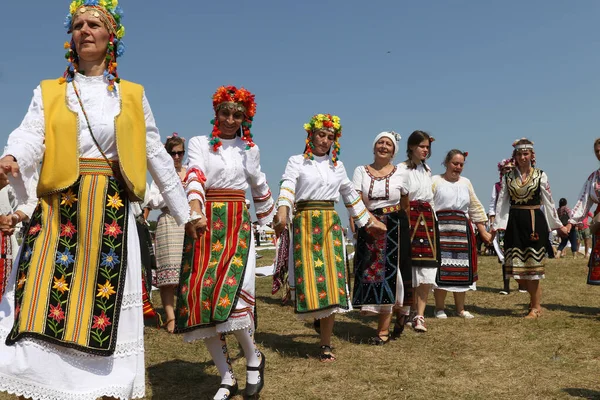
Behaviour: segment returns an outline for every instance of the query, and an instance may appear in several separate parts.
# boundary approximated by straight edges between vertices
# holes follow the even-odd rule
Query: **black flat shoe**
[[[370,338],[369,340],[369,344],[377,346],[381,346],[386,344],[391,340],[389,334],[385,334],[387,335],[378,335]]]
[[[234,385],[222,384],[218,387],[220,388],[224,388],[228,390],[229,394],[225,397],[220,400],[229,400],[233,398],[237,393],[239,389],[237,381],[236,381]]]
[[[255,367],[247,366],[246,369],[248,371],[259,371],[259,382],[255,384],[247,383],[246,382],[246,386],[244,396],[247,399],[257,399],[260,392],[264,386],[264,372],[266,359],[265,355],[261,352],[261,362],[259,366]]]
[[[394,340],[398,339],[402,334],[403,333],[407,317],[408,316],[402,316],[401,319],[397,319],[392,332],[390,336],[391,339]]]

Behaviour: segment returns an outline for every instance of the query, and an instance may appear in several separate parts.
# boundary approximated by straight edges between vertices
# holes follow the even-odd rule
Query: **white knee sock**
[[[221,384],[233,385],[235,383],[235,379],[233,373],[225,339],[225,335],[221,334],[203,340],[210,353],[214,363],[218,370],[221,377]],[[213,398],[217,400],[225,398],[230,394],[228,390],[224,388],[220,388]]]
[[[253,326],[239,330],[233,331],[236,338],[240,344],[244,352],[246,358],[247,366],[258,367],[261,362],[261,354],[254,342],[254,333]],[[247,371],[247,383],[255,384],[259,382],[259,371]]]

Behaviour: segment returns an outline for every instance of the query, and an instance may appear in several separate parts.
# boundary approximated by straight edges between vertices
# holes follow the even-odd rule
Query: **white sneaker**
[[[437,310],[439,311],[435,311],[435,318],[442,319],[446,319],[448,318],[447,315],[444,310]]]
[[[413,328],[416,332],[420,332],[422,333],[427,332],[427,329],[425,325],[425,320],[423,316],[417,315],[413,320]]]
[[[467,319],[472,319],[476,317],[468,311],[464,310],[462,312],[458,314],[461,317]]]

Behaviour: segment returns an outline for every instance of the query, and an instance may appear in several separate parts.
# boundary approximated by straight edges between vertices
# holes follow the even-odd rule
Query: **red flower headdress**
[[[242,132],[241,139],[247,143],[246,149],[253,147],[254,143],[252,139],[253,136],[250,131],[256,110],[255,96],[249,91],[243,88],[238,89],[234,86],[220,86],[212,97],[213,101],[213,106],[215,113],[215,119],[210,121],[214,126],[210,137],[210,141],[213,151],[217,151],[222,144],[220,138],[221,133],[219,127],[219,122],[217,116],[219,110],[223,108],[228,108],[235,111],[242,111],[245,117],[241,127]]]

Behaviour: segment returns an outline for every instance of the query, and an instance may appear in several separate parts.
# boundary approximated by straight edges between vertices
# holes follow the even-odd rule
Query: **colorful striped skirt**
[[[8,279],[10,275],[12,268],[13,259],[12,250],[12,242],[10,236],[0,232],[0,300],[2,299],[3,295],[7,288],[8,283]]]
[[[344,240],[340,218],[336,213],[332,201],[301,201],[296,203],[296,210],[293,220],[293,228],[291,245],[293,257],[290,258],[290,286],[295,286],[296,312],[302,318],[323,318],[337,312],[343,312],[351,309],[347,284]]]
[[[186,235],[184,240],[182,266],[179,285],[176,315],[176,328],[178,332],[187,332],[207,328],[207,330],[185,338],[192,340],[213,336],[221,332],[243,328],[249,325],[249,321],[254,318],[254,253],[250,254],[252,248],[252,232],[250,216],[245,201],[245,192],[241,190],[211,189],[206,192],[206,216],[209,229],[205,234],[195,241]],[[248,263],[251,256],[253,263]],[[246,271],[249,264],[251,271]]]
[[[446,287],[468,287],[478,280],[477,271],[477,262],[476,239],[471,223],[464,212],[457,210],[441,210],[436,212],[438,221],[440,241],[441,260],[441,264],[436,277],[436,284],[443,289]]]
[[[371,236],[364,227],[358,230],[357,243],[354,261],[355,281],[353,289],[352,305],[356,307],[362,307],[363,311],[376,312],[391,312],[391,306],[401,306],[405,303],[410,305],[412,290],[412,277],[410,263],[410,242],[408,218],[405,212],[398,205],[370,211],[374,216],[388,228],[385,236],[377,237]],[[381,308],[369,306],[383,306],[388,304],[390,307]]]
[[[185,232],[184,226],[178,226],[174,218],[168,212],[164,212],[159,215],[156,230],[156,260],[157,264],[156,273],[156,286],[161,287],[161,286],[178,285],[179,279]]]
[[[411,232],[410,236],[411,244],[411,263],[412,267],[429,268],[439,268],[441,255],[440,248],[438,226],[435,215],[431,206],[428,202],[418,201],[410,201],[410,220]]]
[[[80,178],[71,186],[59,192],[41,197],[24,236],[17,274],[17,283],[15,293],[15,322],[6,342],[9,346],[24,338],[35,338],[96,355],[109,356],[114,352],[124,287],[127,254],[126,249],[129,212],[129,202],[124,185],[113,176],[113,168],[103,160],[93,159],[80,159]]]

